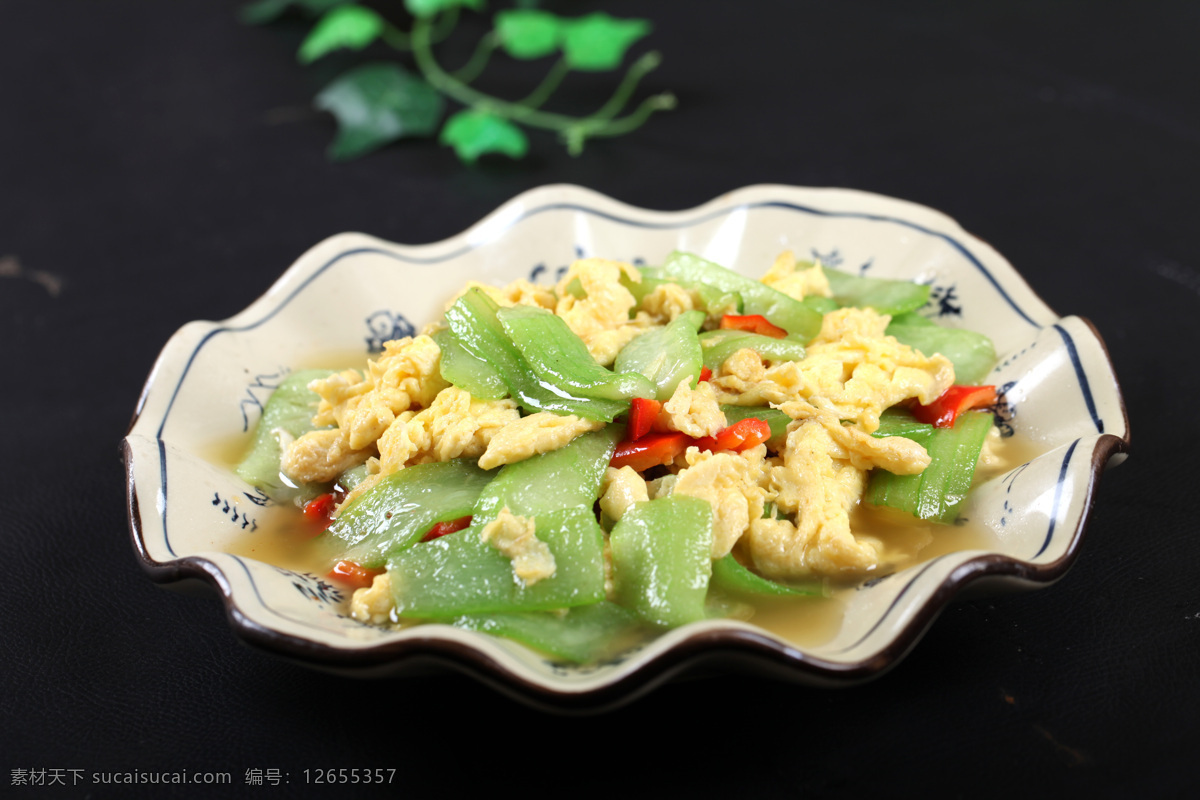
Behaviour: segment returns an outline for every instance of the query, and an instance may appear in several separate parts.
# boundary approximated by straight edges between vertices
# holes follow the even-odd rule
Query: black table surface
[[[311,97],[350,57],[302,68],[293,56],[306,28],[299,20],[261,28],[238,23],[236,2],[121,0],[0,1],[0,405],[3,409],[0,683],[0,796],[336,796],[339,788],[305,784],[304,769],[394,767],[396,797],[454,796],[477,786],[576,794],[803,796],[1179,796],[1200,773],[1200,596],[1194,486],[1200,329],[1200,250],[1196,222],[1200,181],[1200,6],[1186,2],[836,2],[544,3],[571,15],[597,10],[653,19],[654,32],[635,49],[659,48],[665,58],[644,91],[674,90],[680,105],[626,138],[593,142],[576,158],[541,134],[525,162],[490,159],[468,168],[432,141],[408,141],[349,164],[325,160],[333,119],[310,109]],[[228,318],[259,296],[300,253],[326,236],[351,229],[410,244],[450,237],[526,188],[560,182],[583,185],[644,208],[687,209],[737,187],[759,183],[852,187],[937,207],[1004,253],[1053,309],[1090,318],[1105,339],[1123,387],[1134,438],[1129,460],[1103,475],[1079,560],[1060,582],[1040,591],[953,602],[899,667],[866,685],[827,691],[734,674],[675,680],[629,706],[600,716],[560,717],[527,708],[462,675],[369,681],[332,676],[247,647],[234,636],[215,595],[187,596],[159,588],[142,572],[129,541],[119,445],[159,348],[188,320]],[[103,772],[228,771],[234,784],[224,789],[104,785]],[[581,103],[608,86],[593,78],[563,101]],[[249,785],[250,770],[279,770],[281,785]],[[497,86],[521,85],[501,64]],[[37,775],[68,787],[20,785]]]

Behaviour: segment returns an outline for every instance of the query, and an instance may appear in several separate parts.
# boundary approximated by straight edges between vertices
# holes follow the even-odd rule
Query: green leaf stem
[[[328,152],[333,161],[355,158],[402,137],[430,137],[435,135],[447,99],[466,107],[448,121],[439,139],[452,148],[463,162],[472,163],[488,152],[523,158],[529,147],[523,127],[554,131],[573,156],[581,152],[588,139],[625,135],[642,125],[654,112],[675,107],[676,100],[669,92],[647,97],[631,110],[627,109],[642,78],[659,65],[661,58],[657,52],[646,52],[627,69],[609,99],[593,113],[580,116],[550,112],[542,108],[571,72],[619,69],[630,47],[650,31],[650,22],[640,19],[619,19],[602,12],[569,19],[539,9],[529,0],[493,16],[493,28],[482,36],[469,60],[455,71],[443,67],[434,52],[435,45],[455,29],[461,9],[484,10],[486,0],[403,0],[412,27],[401,27],[365,5],[346,0],[256,0],[242,7],[242,21],[253,24],[269,21],[294,8],[320,16],[299,48],[297,59],[307,64],[338,50],[362,50],[377,42],[412,55],[419,76],[394,63],[368,63],[340,76],[317,95],[313,105],[334,114],[339,131]],[[473,82],[486,69],[495,50],[524,61],[561,54],[524,98],[509,101],[474,88]]]

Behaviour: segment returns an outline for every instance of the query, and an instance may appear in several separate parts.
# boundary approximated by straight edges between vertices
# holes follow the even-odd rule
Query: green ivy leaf
[[[362,65],[340,76],[322,90],[314,100],[314,107],[332,113],[338,121],[338,133],[328,152],[329,158],[339,161],[358,157],[400,138],[432,136],[442,115],[444,102],[440,94],[422,78],[409,72],[397,63],[383,62]]]
[[[347,5],[334,8],[325,14],[312,29],[299,48],[298,59],[304,63],[309,63],[333,51],[344,48],[361,50],[375,41],[384,30],[385,22],[374,10],[358,5]]]
[[[498,12],[495,16],[495,29],[502,48],[512,57],[520,59],[536,59],[552,54],[558,49],[563,29],[562,20],[554,14],[539,10],[527,9]]]
[[[574,69],[596,71],[610,70],[619,67],[628,48],[650,31],[650,22],[640,19],[615,19],[602,11],[571,20],[564,20],[565,26],[563,44],[563,51],[569,65]]]
[[[349,0],[258,0],[242,7],[239,13],[241,20],[247,24],[265,24],[275,20],[291,7],[301,8],[314,15],[321,14],[336,6],[346,3]]]
[[[440,12],[459,7],[467,7],[480,12],[485,4],[485,0],[404,0],[404,4],[409,13],[418,18],[429,18]]]
[[[482,155],[489,153],[501,153],[515,159],[521,158],[528,152],[528,141],[521,129],[503,118],[481,111],[463,110],[450,117],[441,131],[440,144],[452,146],[460,160],[472,164]]]

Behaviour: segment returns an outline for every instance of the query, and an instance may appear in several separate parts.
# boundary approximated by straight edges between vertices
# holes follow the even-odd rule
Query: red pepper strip
[[[427,542],[442,536],[462,530],[468,527],[472,521],[473,517],[469,515],[453,520],[436,523],[424,536],[420,541]]]
[[[673,432],[671,433],[650,433],[635,441],[626,440],[619,443],[610,462],[611,466],[618,468],[629,466],[640,472],[655,466],[670,463],[689,446],[695,441],[685,433]]]
[[[700,374],[698,380],[700,382],[705,382],[710,380],[713,374],[711,369],[706,366],[702,366]]]
[[[731,329],[745,331],[774,338],[783,338],[787,335],[787,331],[773,324],[761,315],[722,315],[720,329]]]
[[[929,405],[915,405],[912,410],[914,417],[919,421],[941,428],[953,427],[955,419],[959,413],[975,408],[990,406],[996,403],[995,385],[979,386],[962,386],[956,385],[949,388]]]
[[[651,432],[661,408],[661,404],[656,400],[644,398],[632,398],[629,416],[629,421],[625,436],[627,441],[636,441]]]
[[[332,523],[332,516],[338,504],[337,498],[331,493],[325,493],[306,503],[303,509],[304,516],[312,522],[317,523],[322,531]]]
[[[372,569],[366,568],[352,561],[340,560],[327,575],[331,578],[339,580],[355,588],[363,588],[371,586],[376,576],[383,573],[384,569]]]
[[[770,426],[766,421],[756,418],[745,418],[726,428],[717,433],[715,437],[705,437],[694,441],[697,447],[707,450],[728,450],[739,452],[752,448],[770,439],[771,435]]]

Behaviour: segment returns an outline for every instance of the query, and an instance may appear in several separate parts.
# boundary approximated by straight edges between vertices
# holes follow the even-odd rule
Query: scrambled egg
[[[784,251],[777,258],[773,265],[761,279],[763,283],[784,293],[797,300],[801,300],[807,296],[817,296],[830,297],[832,293],[831,288],[820,264],[815,263],[804,269],[798,271],[795,256],[791,251]]]
[[[493,521],[486,524],[480,532],[480,540],[489,544],[511,560],[515,578],[527,587],[554,575],[556,568],[554,556],[547,545],[536,536],[536,524],[534,519],[512,514],[506,505]]]
[[[751,349],[736,350],[705,383],[681,382],[659,413],[657,430],[681,432],[696,439],[715,436],[728,425],[720,404],[775,407],[792,418],[786,438],[740,452],[689,448],[650,481],[630,467],[606,469],[598,501],[607,524],[619,520],[635,502],[676,494],[705,499],[713,508],[712,558],[734,555],[768,577],[859,576],[877,567],[885,556],[878,541],[851,531],[850,516],[861,500],[868,471],[879,467],[898,474],[919,474],[930,462],[924,448],[909,439],[872,437],[884,409],[905,401],[932,402],[954,382],[953,365],[941,355],[926,356],[885,334],[889,318],[870,309],[844,308],[825,315],[821,330],[800,361],[766,361]],[[428,335],[390,341],[364,372],[346,370],[309,385],[321,398],[314,422],[326,427],[284,444],[283,470],[296,481],[328,482],[350,467],[366,462],[372,474],[348,498],[347,503],[389,473],[416,464],[468,456],[489,470],[557,449],[605,423],[542,411],[524,416],[513,399],[482,401],[441,378],[439,347]],[[519,280],[500,289],[472,282],[502,306],[530,305],[555,311],[582,340],[597,363],[611,366],[621,348],[640,335],[704,304],[696,291],[672,282],[659,284],[638,302],[625,285],[642,281],[637,268],[625,263],[592,258],[574,262],[553,289]],[[536,535],[535,521],[504,510],[480,530],[480,538],[512,560],[515,579],[529,585],[555,574],[554,555]],[[761,281],[794,298],[831,293],[820,264],[799,269],[793,253],[782,253]],[[376,624],[395,620],[387,574],[353,594],[353,618]],[[723,312],[709,308],[710,323]]]
[[[678,474],[670,489],[671,494],[685,495],[708,501],[713,508],[713,536],[712,555],[714,559],[727,556],[753,520],[762,517],[768,493],[762,484],[767,473],[763,469],[766,452],[764,444],[741,453],[702,451],[695,447],[688,447],[684,456],[686,465]]]
[[[395,605],[391,588],[391,576],[385,572],[375,576],[371,586],[357,589],[352,596],[350,607],[351,617],[366,624],[381,625],[396,621],[395,614]]]
[[[693,389],[688,381],[680,381],[671,398],[663,404],[658,420],[666,429],[685,433],[696,438],[714,436],[726,426],[726,419],[718,404],[715,390],[709,382],[700,382],[697,388]]]
[[[488,401],[475,399],[466,391],[450,385],[439,393],[428,408],[418,412],[406,412],[395,420],[378,442],[381,472],[386,473],[400,469],[409,464],[448,460],[460,457],[478,457],[483,456],[495,435],[521,419],[517,404],[511,399]]]
[[[501,428],[493,435],[478,463],[482,469],[491,469],[506,464],[524,460],[538,454],[561,448],[580,435],[603,427],[605,423],[586,419],[571,415],[560,415],[550,412],[543,411],[515,420]]]
[[[631,312],[637,303],[632,293],[619,283],[622,273],[635,283],[640,283],[641,277],[637,269],[627,263],[595,258],[579,260],[571,265],[555,287],[559,299],[554,310],[584,342],[593,358],[603,365],[611,365],[620,350],[634,338],[649,329],[647,319],[631,321]],[[569,291],[574,280],[578,280],[586,297],[579,299]]]
[[[614,522],[618,520],[637,502],[650,500],[647,483],[638,472],[628,465],[618,469],[610,466],[606,471],[601,484],[600,508]]]
[[[890,318],[868,308],[842,308],[825,315],[820,333],[808,346],[804,360],[767,364],[753,351],[743,348],[729,357],[712,380],[720,403],[755,406],[770,405],[778,407],[794,419],[809,418],[825,412],[855,423],[868,433],[877,429],[881,412],[886,408],[911,398],[928,405],[954,383],[953,364],[939,353],[929,358],[884,333]]]

